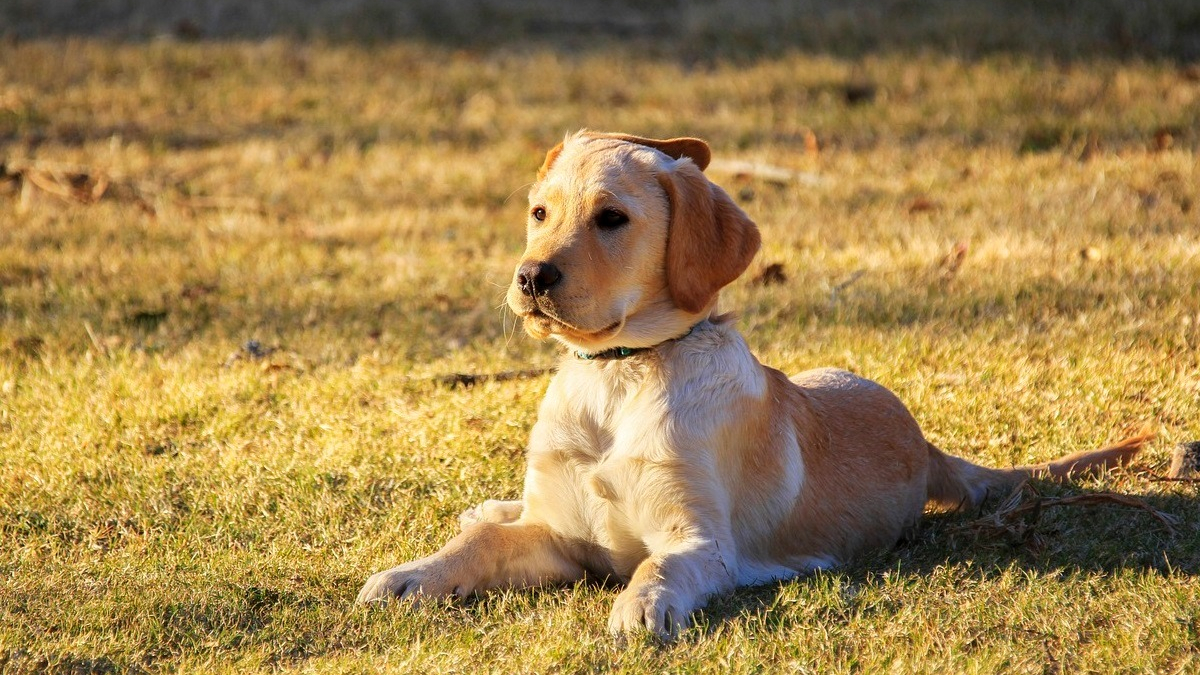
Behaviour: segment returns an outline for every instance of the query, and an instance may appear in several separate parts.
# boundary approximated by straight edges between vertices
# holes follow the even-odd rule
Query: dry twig
[[[832,308],[836,305],[841,293],[847,289],[867,273],[867,269],[859,269],[850,275],[850,277],[832,287],[830,291],[828,302],[829,307]]]
[[[977,535],[988,534],[1005,534],[1017,541],[1023,541],[1033,534],[1043,511],[1050,508],[1076,506],[1112,505],[1138,509],[1149,513],[1171,534],[1175,534],[1175,525],[1178,520],[1175,516],[1155,509],[1143,500],[1132,496],[1106,492],[1079,495],[1057,498],[1044,498],[1027,483],[1021,483],[994,512],[961,526],[958,531],[969,531]]]
[[[115,179],[104,172],[83,166],[26,160],[8,160],[0,163],[0,179],[20,186],[20,209],[27,209],[36,192],[44,193],[65,202],[88,205],[97,203],[103,198],[132,202],[149,215],[155,215],[155,208],[143,195],[141,189],[131,181]]]
[[[439,375],[431,379],[437,383],[446,385],[452,388],[467,387],[486,382],[500,382],[513,380],[534,378],[548,373],[555,372],[553,368],[506,371],[495,373],[474,374],[470,373],[451,373]]]
[[[784,186],[795,183],[811,187],[823,186],[829,183],[830,179],[815,173],[795,170],[759,162],[729,159],[712,161],[711,170],[720,173],[727,173],[739,178],[756,178],[775,185]]]

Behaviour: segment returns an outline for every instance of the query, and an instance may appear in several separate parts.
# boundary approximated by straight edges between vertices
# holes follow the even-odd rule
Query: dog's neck
[[[600,361],[621,360],[639,354],[655,350],[667,344],[683,340],[693,333],[697,328],[710,320],[706,317],[690,327],[684,334],[663,341],[651,346],[639,347],[631,347],[619,346],[610,348],[597,352],[589,352],[581,350],[573,350],[574,356],[578,359],[588,361]]]

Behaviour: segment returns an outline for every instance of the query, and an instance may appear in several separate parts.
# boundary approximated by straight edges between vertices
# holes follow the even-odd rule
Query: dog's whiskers
[[[511,192],[503,201],[504,204],[507,204],[510,199],[518,192],[526,188],[530,187],[535,183],[529,182],[518,187]]]
[[[508,328],[507,318],[511,310],[507,304],[502,304],[500,308],[502,324],[502,330],[505,335],[505,349],[507,350],[510,345],[512,338],[515,337],[518,319],[514,314],[511,333]]]

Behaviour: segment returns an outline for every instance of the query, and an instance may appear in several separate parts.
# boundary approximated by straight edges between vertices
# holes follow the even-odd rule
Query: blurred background
[[[383,40],[416,37],[439,42],[479,46],[509,43],[547,45],[586,46],[596,40],[631,40],[649,46],[668,47],[699,58],[720,54],[756,54],[791,48],[845,55],[888,49],[939,48],[963,55],[977,55],[1002,50],[1041,53],[1062,57],[1105,55],[1200,59],[1200,3],[1195,0],[718,0],[653,2],[576,0],[313,0],[0,0],[0,34],[18,39],[71,34],[138,40],[169,36],[187,39],[281,36],[341,40]]]

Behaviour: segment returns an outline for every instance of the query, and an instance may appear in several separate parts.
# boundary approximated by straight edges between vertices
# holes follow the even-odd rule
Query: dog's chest
[[[600,380],[599,387],[573,392],[553,403],[550,417],[543,415],[535,428],[531,446],[530,469],[526,485],[526,503],[536,517],[567,538],[585,542],[600,554],[596,565],[620,576],[627,576],[647,554],[646,538],[652,526],[645,495],[661,493],[654,485],[646,450],[662,444],[654,433],[665,426],[662,422],[663,406],[656,402],[656,392],[645,388]]]

